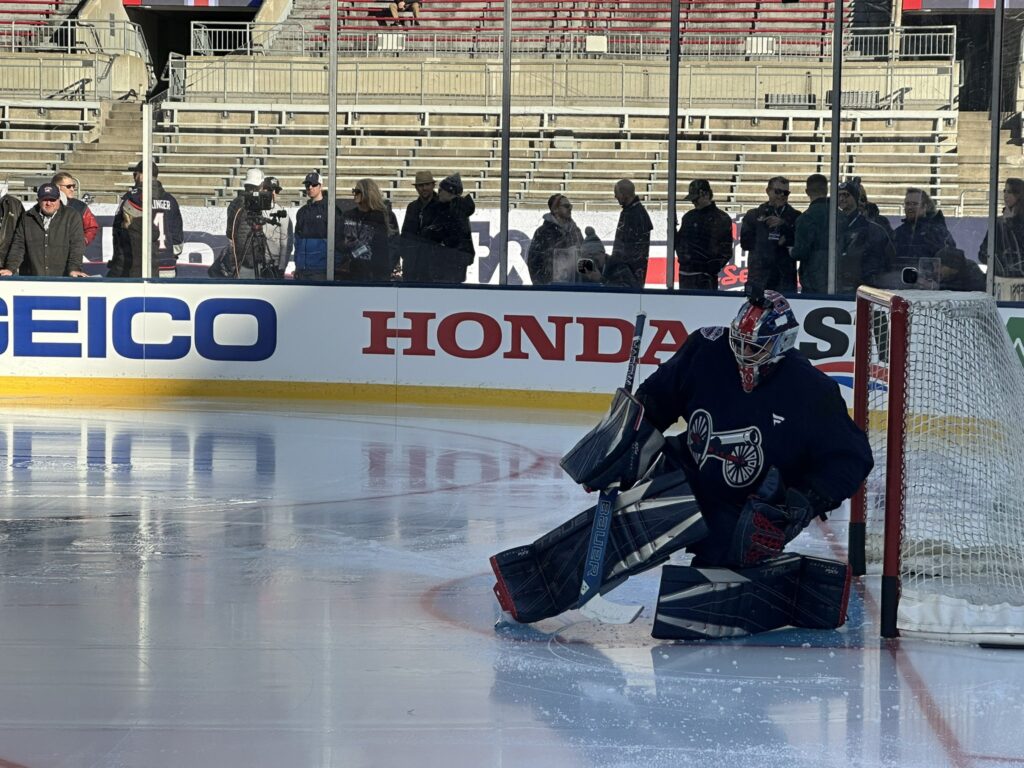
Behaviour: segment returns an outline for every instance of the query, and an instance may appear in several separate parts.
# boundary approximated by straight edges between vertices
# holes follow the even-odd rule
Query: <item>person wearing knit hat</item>
[[[861,191],[859,178],[854,177],[837,184],[837,205],[840,212],[839,220],[836,286],[840,295],[854,294],[859,286],[863,284],[881,287],[887,279],[886,274],[894,269],[896,256],[892,241],[882,227],[868,220],[860,208]]]
[[[461,177],[456,173],[447,177],[440,183],[435,214],[432,220],[420,230],[420,237],[438,247],[422,249],[416,259],[426,259],[426,266],[418,269],[424,276],[426,282],[445,283],[462,283],[466,278],[467,268],[476,259],[469,218],[475,211],[475,202],[471,196],[464,195]]]
[[[581,282],[600,282],[602,278],[604,269],[607,259],[607,253],[603,242],[592,226],[587,226],[584,230],[584,238],[580,248],[580,257],[577,267]]]
[[[463,186],[460,174],[456,172],[443,180],[440,184],[440,190],[446,192],[455,197],[463,195]]]
[[[571,283],[577,280],[581,247],[583,238],[578,226],[572,219],[572,204],[567,196],[557,193],[550,196],[548,200],[549,212],[543,215],[541,226],[534,233],[528,249],[526,260],[532,283],[537,286],[553,283]]]

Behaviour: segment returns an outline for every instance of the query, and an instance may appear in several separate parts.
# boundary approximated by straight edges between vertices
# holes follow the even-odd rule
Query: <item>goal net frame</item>
[[[864,576],[870,561],[876,562],[881,538],[881,636],[891,638],[906,635],[984,644],[1024,646],[1024,558],[1012,557],[1024,544],[1010,543],[1011,556],[1007,558],[1000,526],[988,504],[1010,516],[1012,530],[1024,529],[1024,492],[1015,497],[1020,504],[1000,506],[1008,496],[1005,488],[993,489],[994,502],[963,493],[977,509],[959,515],[955,504],[946,507],[931,497],[931,509],[919,505],[920,486],[914,487],[916,467],[929,464],[933,440],[942,452],[954,454],[950,467],[971,467],[973,445],[986,449],[989,455],[1009,447],[1006,465],[1016,467],[1024,455],[1009,435],[985,442],[996,420],[976,406],[969,392],[957,393],[932,413],[922,404],[921,383],[929,374],[917,351],[935,340],[921,335],[928,319],[948,313],[950,318],[987,327],[991,333],[977,345],[1011,372],[1007,393],[1000,389],[992,398],[1009,393],[1007,424],[1024,415],[1024,372],[1003,324],[1001,340],[993,322],[1000,322],[993,298],[985,294],[913,290],[891,291],[861,286],[856,296],[853,419],[869,436],[875,455],[875,469],[852,499],[848,546],[852,573]],[[1008,578],[995,574],[999,589],[978,596],[979,586],[998,559],[1017,561],[1007,563]],[[947,533],[940,521],[947,512],[953,522]],[[961,517],[965,534],[952,530]],[[921,528],[929,528],[925,551]],[[914,337],[914,317],[922,316]],[[961,463],[957,451],[971,459]],[[1004,382],[986,382],[984,386],[997,386]],[[999,599],[1009,591],[1009,601]],[[971,360],[969,349],[962,359]]]

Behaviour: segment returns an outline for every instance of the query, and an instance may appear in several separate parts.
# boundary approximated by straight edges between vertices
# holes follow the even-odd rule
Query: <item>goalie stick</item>
[[[604,561],[615,503],[620,488],[616,484],[609,488],[600,490],[589,540],[578,604],[580,612],[587,618],[608,624],[628,624],[635,620],[643,610],[643,605],[625,605],[608,601],[601,596],[600,589]],[[626,376],[623,389],[631,395],[640,352],[641,341],[646,322],[646,313],[642,311],[636,317]],[[634,444],[631,450],[638,451],[640,446]]]

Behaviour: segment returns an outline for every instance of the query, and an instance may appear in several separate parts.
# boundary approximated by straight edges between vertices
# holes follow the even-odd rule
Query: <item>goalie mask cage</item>
[[[1024,370],[992,298],[985,294],[930,291],[886,291],[861,287],[857,296],[854,401],[854,419],[868,434],[876,465],[851,504],[850,559],[855,574],[863,574],[869,564],[882,564],[881,634],[889,638],[903,634],[986,644],[1024,645]]]

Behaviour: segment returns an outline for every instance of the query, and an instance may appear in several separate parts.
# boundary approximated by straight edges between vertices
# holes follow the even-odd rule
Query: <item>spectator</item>
[[[1,181],[0,186],[0,268],[4,264],[15,235],[16,230],[25,210],[21,200],[8,192],[9,188],[7,181]]]
[[[139,212],[142,206],[142,185],[144,181],[143,165],[140,160],[133,170],[135,187],[123,196],[113,221],[113,257],[109,265],[108,277],[121,278],[142,278],[142,221]],[[179,205],[174,197],[164,189],[157,177],[160,171],[154,163],[152,170],[152,245],[151,254],[152,276],[157,278],[161,269],[174,270],[183,244],[183,223]]]
[[[337,279],[343,280],[383,282],[390,280],[392,268],[388,239],[388,211],[378,186],[372,179],[364,178],[356,182],[351,191],[355,205],[340,212],[341,226],[335,250],[335,270]]]
[[[895,259],[892,242],[882,227],[868,220],[860,209],[861,192],[858,178],[839,183],[837,190],[837,203],[839,210],[839,243],[837,261],[837,293],[842,294],[853,294],[860,285],[880,286],[886,272],[890,270]]]
[[[878,205],[869,200],[865,188],[861,184],[861,194],[860,207],[863,214],[872,222],[877,224],[883,228],[891,240],[893,233],[893,228],[887,216],[881,215]]]
[[[327,204],[320,172],[313,171],[305,176],[304,186],[308,200],[297,212],[294,236],[294,255],[295,267],[294,276],[296,280],[326,281],[327,235]]]
[[[244,207],[244,196],[258,192],[265,177],[261,169],[255,167],[248,169],[244,179],[242,189],[237,192],[235,197],[228,205],[225,234],[230,243],[235,242],[238,236],[236,229],[237,215],[238,211]]]
[[[607,254],[603,243],[593,227],[587,226],[584,231],[585,236],[580,249],[580,262],[577,268],[583,282],[600,282],[607,260]]]
[[[811,174],[806,181],[806,193],[811,205],[796,219],[793,249],[791,253],[793,261],[799,264],[800,289],[804,293],[824,294],[828,292],[829,218],[828,178],[821,174]]]
[[[1004,205],[1003,215],[997,221],[994,249],[995,257],[995,277],[1024,278],[1024,180],[1012,177],[1006,180],[1003,193]],[[986,234],[978,253],[979,261],[983,264],[988,264],[988,235]]]
[[[93,242],[100,229],[98,222],[85,201],[77,198],[78,182],[69,172],[59,172],[52,177],[50,184],[57,186],[61,193],[61,199],[64,204],[76,211],[82,216],[85,241],[87,247]]]
[[[614,186],[614,196],[622,208],[618,221],[611,255],[603,277],[605,284],[611,278],[616,285],[624,285],[641,290],[645,285],[650,243],[650,234],[654,227],[645,208],[636,194],[633,182],[628,179],[621,179]]]
[[[795,223],[800,214],[789,204],[790,186],[789,180],[780,175],[769,179],[766,191],[768,200],[757,208],[749,210],[741,222],[741,246],[748,254],[748,271],[747,284],[782,292],[792,292],[796,290],[796,268],[790,249],[795,239]]]
[[[414,186],[418,196],[407,207],[401,230],[402,239],[396,244],[401,254],[403,280],[407,282],[435,282],[431,273],[430,249],[423,247],[421,233],[424,228],[430,225],[437,213],[438,205],[438,197],[435,188],[436,183],[431,171],[418,171],[415,177]]]
[[[82,217],[61,202],[58,187],[46,183],[37,190],[37,204],[23,215],[17,227],[0,276],[19,274],[23,276],[60,276],[83,277],[87,276],[81,269],[85,247]]]
[[[905,217],[902,224],[893,232],[893,243],[897,257],[892,267],[899,271],[906,267],[921,268],[920,258],[936,258],[943,247],[956,248],[955,242],[946,227],[942,213],[938,211],[934,202],[925,191],[917,188],[907,188],[904,203]]]
[[[941,290],[962,291],[986,291],[986,276],[975,262],[967,259],[963,251],[955,248],[945,248],[940,251],[940,271],[939,286]]]
[[[261,274],[265,271],[262,267],[266,258],[264,244],[254,235],[262,232],[261,222],[255,221],[247,213],[246,199],[258,194],[265,176],[261,169],[254,167],[247,170],[242,187],[229,204],[226,215],[225,231],[228,242],[218,257],[215,269],[211,270],[211,276],[218,277],[254,279],[257,275],[254,263],[261,264]]]
[[[418,26],[419,22],[421,6],[420,0],[387,0],[387,9],[391,22],[391,26],[405,26],[405,20],[400,17],[400,13],[411,13],[413,17],[412,22],[412,26]]]
[[[461,283],[465,281],[468,266],[476,259],[469,218],[475,212],[475,202],[470,195],[463,196],[463,187],[460,175],[456,173],[445,178],[440,184],[436,214],[431,223],[420,232],[422,236],[436,245],[431,254],[431,273],[434,282]]]
[[[547,199],[549,212],[543,215],[543,221],[540,227],[534,232],[527,255],[527,265],[533,285],[545,285],[553,282],[564,283],[576,282],[577,268],[583,236],[572,217],[572,204],[568,197],[556,193]]]
[[[708,181],[703,179],[696,179],[690,183],[686,200],[692,202],[694,207],[683,216],[675,240],[675,251],[679,259],[679,283],[681,288],[714,291],[718,290],[718,274],[733,256],[733,234],[732,221],[729,215],[718,209],[713,200],[713,192]]]

